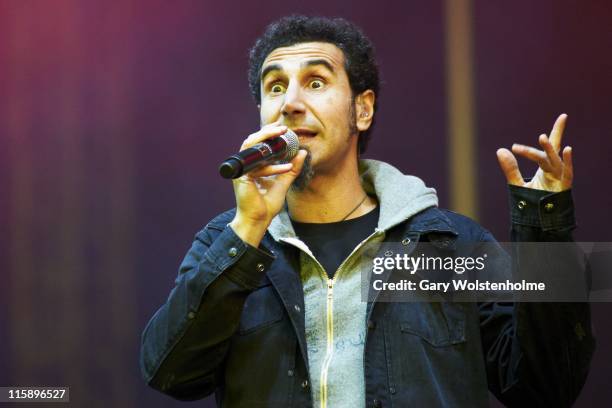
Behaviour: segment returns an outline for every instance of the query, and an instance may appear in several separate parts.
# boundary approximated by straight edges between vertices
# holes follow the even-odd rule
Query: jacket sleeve
[[[490,391],[506,406],[545,406],[570,407],[576,399],[586,379],[595,343],[591,328],[589,304],[584,302],[560,303],[547,302],[495,303],[480,303],[481,335]],[[574,213],[571,190],[555,193],[510,186],[510,204],[512,221],[511,238],[512,242],[565,242],[572,241],[571,231],[575,228]],[[528,245],[518,245],[512,260],[514,270],[524,267],[526,262],[537,262],[538,267],[553,268],[558,259],[550,259],[551,253],[519,253],[530,249]],[[587,280],[588,270],[582,253],[577,246],[571,246],[576,250],[563,254],[562,262],[571,263],[571,269]],[[485,240],[495,241],[489,233]]]
[[[256,288],[274,259],[273,255],[253,247],[242,241],[230,227],[215,227],[208,224],[195,238],[179,269],[178,276],[167,300],[151,318],[142,335],[140,358],[141,371],[146,382],[152,387],[177,399],[184,400],[199,399],[211,394],[219,384],[223,371],[223,362],[229,346],[230,339],[237,329],[245,300],[249,293]]]

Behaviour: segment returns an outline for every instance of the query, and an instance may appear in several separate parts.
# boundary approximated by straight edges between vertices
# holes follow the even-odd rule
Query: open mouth
[[[294,129],[294,132],[301,138],[311,138],[316,136],[317,134],[317,132],[307,129]]]

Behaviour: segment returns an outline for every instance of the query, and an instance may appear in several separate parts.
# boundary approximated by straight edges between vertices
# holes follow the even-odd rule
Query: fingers
[[[563,163],[558,153],[558,149],[557,151],[545,134],[539,136],[539,143],[546,153],[547,159],[554,171],[554,173],[561,173],[563,168]]]
[[[259,169],[250,172],[235,180],[239,181],[256,184],[262,194],[266,190],[278,189],[285,192],[293,181],[300,173],[307,154],[306,150],[300,150],[296,156],[288,163],[272,165],[268,165]],[[274,178],[269,176],[277,176]]]
[[[570,146],[566,146],[563,150],[562,154],[563,156],[563,162],[564,166],[562,175],[561,179],[562,189],[565,190],[571,188],[573,181],[573,168],[572,155],[573,151]]]
[[[514,155],[509,150],[504,148],[497,149],[497,155],[498,161],[503,172],[507,180],[508,184],[520,186],[524,185],[524,180],[520,172],[517,161]]]
[[[282,181],[290,180],[289,184],[299,175],[302,169],[305,160],[307,155],[307,151],[301,148],[296,155],[289,164],[293,165],[292,166],[291,170],[280,176],[278,179],[285,179]]]
[[[287,126],[282,126],[278,121],[266,125],[262,127],[259,131],[254,133],[247,137],[243,143],[240,149],[241,151],[263,141],[273,137],[279,136],[287,132]]]
[[[252,171],[247,175],[252,178],[266,177],[274,175],[281,174],[285,173],[291,170],[293,166],[292,163],[284,163],[286,164],[268,165],[263,167],[259,169]]]
[[[306,150],[300,149],[296,156],[291,160],[292,168],[288,171],[276,177],[274,185],[269,189],[281,194],[285,194],[291,184],[300,173],[307,155]]]
[[[505,174],[509,184],[529,186],[534,185],[550,191],[559,191],[559,187],[566,189],[570,188],[573,180],[572,149],[567,146],[562,153],[562,157],[559,155],[562,137],[565,129],[567,118],[567,114],[561,114],[556,120],[549,137],[544,134],[540,135],[538,141],[543,150],[520,144],[513,144],[511,152],[506,149],[498,149],[497,154],[500,165]],[[526,184],[520,173],[514,154],[524,157],[538,164],[540,168],[534,177],[535,178]]]
[[[535,148],[529,146],[518,144],[513,144],[512,148],[512,152],[516,154],[526,158],[537,163],[543,171],[551,172],[554,170],[548,160],[547,154],[544,152]]]
[[[556,120],[550,133],[550,141],[556,153],[560,151],[561,142],[562,138],[565,128],[567,120],[567,114],[561,114]]]

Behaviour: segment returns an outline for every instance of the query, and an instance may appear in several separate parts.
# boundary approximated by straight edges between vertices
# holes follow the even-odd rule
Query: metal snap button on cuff
[[[577,337],[580,341],[586,336],[586,333],[582,325],[579,322],[575,325],[574,330],[574,331]]]
[[[257,271],[262,272],[265,270],[265,267],[263,263],[258,263],[256,266]]]
[[[411,240],[410,238],[404,238],[401,242],[402,244],[406,246],[410,244]]]
[[[527,205],[526,201],[522,200],[520,200],[517,205],[517,207],[520,209],[518,210],[523,210]]]
[[[234,257],[236,256],[238,252],[237,248],[233,247],[232,247],[228,250],[228,254],[230,257]]]

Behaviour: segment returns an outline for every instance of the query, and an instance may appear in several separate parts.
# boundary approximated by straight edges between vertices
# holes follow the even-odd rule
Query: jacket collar
[[[437,208],[430,208],[417,214],[411,219],[407,229],[410,232],[422,234],[433,232],[448,233],[457,236],[458,232],[454,224],[443,211]]]

